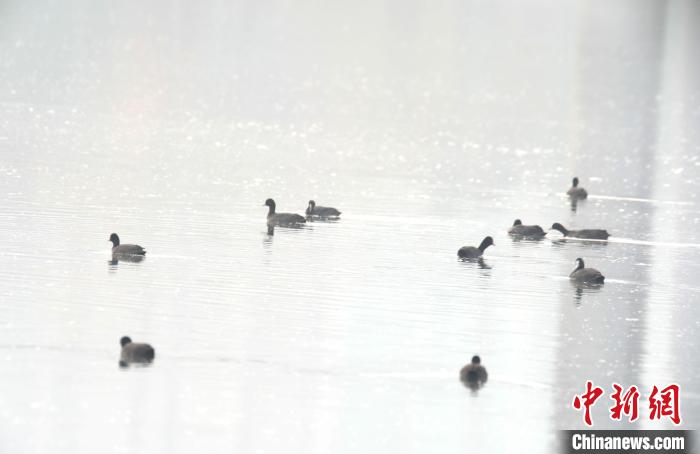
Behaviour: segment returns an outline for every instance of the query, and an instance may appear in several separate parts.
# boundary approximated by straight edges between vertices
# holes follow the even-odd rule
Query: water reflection
[[[475,258],[460,258],[459,257],[458,262],[466,264],[475,264],[477,265],[479,269],[485,270],[489,270],[493,267],[487,263],[486,259],[482,256],[481,257]]]
[[[481,257],[477,259],[477,261],[478,267],[483,270],[488,270],[492,269],[492,266],[488,264],[485,258]]]
[[[577,211],[579,203],[584,204],[586,203],[586,199],[581,199],[569,197],[569,200],[570,210],[575,213]]]
[[[550,239],[553,246],[558,246],[565,247],[573,245],[576,245],[582,248],[596,249],[597,248],[606,248],[610,242],[603,240],[591,240],[575,238],[561,237],[555,237]]]
[[[570,283],[574,291],[574,296],[573,300],[576,305],[580,305],[582,302],[584,294],[589,293],[594,293],[599,291],[603,288],[604,284],[588,283],[580,283],[572,281]]]
[[[513,243],[521,243],[525,244],[530,243],[540,243],[547,237],[542,235],[531,236],[523,235],[509,235]]]
[[[153,366],[153,360],[147,361],[141,361],[137,362],[133,361],[125,361],[121,359],[117,362],[119,367],[121,370],[132,368],[145,368]]]
[[[120,261],[132,263],[138,263],[142,262],[146,257],[142,255],[120,254],[113,254],[111,260],[107,262],[112,266],[117,266]]]
[[[341,218],[339,217],[328,217],[312,216],[308,216],[307,214],[306,218],[307,222],[331,223],[335,223],[340,222]]]
[[[479,383],[469,382],[468,381],[460,380],[463,386],[471,391],[470,394],[471,395],[475,397],[478,396],[478,392],[484,385]]]

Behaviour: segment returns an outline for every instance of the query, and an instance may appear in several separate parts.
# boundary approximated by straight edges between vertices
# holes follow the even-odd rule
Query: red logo
[[[622,414],[627,415],[630,422],[632,422],[638,419],[638,407],[639,393],[636,386],[632,386],[622,395],[623,388],[616,383],[613,383],[613,387],[615,391],[611,396],[611,398],[615,403],[610,409],[611,415],[611,419],[616,420],[620,420]]]
[[[599,387],[593,387],[593,384],[590,380],[586,382],[586,391],[582,396],[576,395],[574,398],[573,407],[579,411],[582,407],[585,408],[584,415],[584,421],[588,426],[592,426],[592,422],[590,414],[590,408],[603,393],[603,389]]]
[[[663,389],[659,392],[657,386],[654,386],[651,394],[649,398],[649,407],[651,411],[650,415],[650,419],[661,419],[662,416],[668,416],[677,426],[681,421],[679,408],[680,404],[679,399],[680,389],[678,385],[672,384]],[[661,398],[660,400],[656,397],[660,392]]]
[[[657,420],[667,416],[675,425],[681,424],[680,407],[680,387],[676,384],[672,384],[660,390],[654,385],[648,400],[650,412],[649,420]],[[639,409],[638,405],[640,393],[637,387],[633,385],[626,390],[619,384],[613,383],[613,392],[610,397],[614,403],[610,410],[610,419],[620,421],[624,414],[631,423],[639,418]],[[577,410],[584,409],[584,423],[592,427],[591,408],[604,393],[603,389],[596,386],[589,379],[586,383],[586,389],[583,394],[574,396],[573,403],[573,408]]]

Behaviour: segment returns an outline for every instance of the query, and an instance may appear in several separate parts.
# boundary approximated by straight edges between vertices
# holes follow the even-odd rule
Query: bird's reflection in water
[[[141,255],[133,255],[113,254],[111,260],[108,261],[109,272],[114,272],[118,269],[118,265],[120,261],[125,262],[138,263],[144,260],[145,257]]]
[[[580,199],[575,197],[571,197],[569,198],[570,208],[572,212],[577,212],[577,208],[579,203],[583,204],[587,203],[585,199]]]
[[[535,236],[519,235],[509,235],[513,243],[538,243],[545,239],[544,235]]]
[[[600,283],[585,283],[571,282],[571,284],[574,289],[574,304],[579,307],[582,303],[584,294],[588,294],[595,293],[599,292],[602,288],[604,284]]]
[[[477,261],[478,267],[481,269],[488,270],[492,269],[492,267],[486,263],[486,262],[483,257],[480,257]]]
[[[463,386],[468,389],[470,390],[470,394],[473,396],[478,396],[478,391],[482,388],[483,384],[476,383],[472,382],[462,381]]]
[[[314,222],[331,223],[335,223],[340,221],[340,217],[328,217],[308,216],[307,214],[306,218],[307,222]]]
[[[485,270],[489,270],[493,267],[487,264],[482,255],[482,257],[474,258],[460,258],[459,261],[466,264],[470,264],[474,263],[477,264],[478,268],[481,269]]]
[[[551,239],[551,245],[558,247],[567,247],[573,244],[577,244],[582,247],[595,248],[602,248],[607,247],[609,241],[597,240],[593,240],[574,238],[560,237],[555,239]]]
[[[130,367],[143,368],[151,366],[153,363],[153,361],[138,361],[140,362],[132,361],[128,361],[120,360],[119,359],[118,364],[121,369],[127,369]]]
[[[117,265],[121,261],[125,262],[138,263],[144,260],[145,256],[141,255],[121,254],[113,254],[112,259],[109,263],[113,265]]]
[[[301,230],[306,228],[306,224],[282,224],[278,225],[278,227],[286,229],[295,230]]]
[[[267,237],[273,237],[275,233],[276,228],[297,231],[302,230],[308,227],[303,224],[267,224]]]
[[[272,225],[268,225],[267,228],[267,234],[263,234],[263,247],[266,252],[266,256],[270,251],[271,253],[274,237],[275,227]]]
[[[117,271],[118,267],[118,260],[114,258],[112,258],[112,259],[108,261],[108,269],[109,273],[114,273]]]

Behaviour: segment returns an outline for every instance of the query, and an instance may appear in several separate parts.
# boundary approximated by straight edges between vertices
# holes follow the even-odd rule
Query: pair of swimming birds
[[[564,235],[564,237],[584,239],[607,240],[610,235],[605,229],[593,229],[569,230],[559,223],[554,223],[551,228],[558,231]],[[524,237],[535,238],[544,237],[547,233],[538,225],[523,225],[520,219],[516,219],[508,231],[509,235],[516,237]]]
[[[270,198],[265,201],[264,206],[269,207],[267,218],[267,225],[271,227],[278,226],[292,226],[305,223],[307,219],[314,218],[326,219],[331,218],[338,218],[342,212],[332,207],[317,206],[314,200],[310,200],[305,213],[306,217],[293,213],[276,213],[276,204],[274,200]]]

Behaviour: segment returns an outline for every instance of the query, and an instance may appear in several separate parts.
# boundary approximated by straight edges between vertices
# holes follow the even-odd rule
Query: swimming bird
[[[566,237],[578,238],[583,239],[595,239],[606,240],[611,236],[606,230],[602,229],[593,229],[573,230],[569,230],[565,228],[562,224],[558,223],[554,223],[551,228],[560,232]]]
[[[145,343],[133,343],[129,336],[125,336],[120,339],[121,348],[122,346],[120,361],[120,365],[125,366],[131,363],[148,363],[152,362],[155,356],[154,348],[150,345]]]
[[[306,210],[306,216],[317,216],[322,218],[333,217],[337,217],[342,213],[335,208],[329,207],[317,206],[314,200],[310,200],[308,203],[308,206]]]
[[[597,284],[603,284],[605,278],[600,271],[593,268],[585,268],[584,262],[582,258],[577,258],[576,261],[577,266],[571,273],[569,277],[573,281],[578,283]]]
[[[588,194],[586,190],[582,187],[578,187],[579,181],[578,177],[574,177],[572,181],[572,187],[567,191],[567,195],[572,198],[579,199],[586,199]]]
[[[471,388],[478,388],[487,382],[488,374],[484,366],[481,365],[481,361],[479,355],[474,355],[470,364],[465,365],[460,372],[460,380],[467,386]]]
[[[276,205],[275,200],[269,198],[265,201],[264,205],[269,207],[267,218],[267,222],[268,226],[290,226],[305,223],[306,219],[301,215],[290,213],[275,213]]]
[[[520,219],[516,219],[511,227],[507,232],[512,236],[535,237],[543,237],[545,234],[544,230],[538,225],[523,225]]]
[[[142,247],[138,245],[128,244],[120,244],[120,240],[118,235],[116,233],[112,233],[109,239],[113,244],[112,251],[113,255],[140,255],[142,256],[146,254],[146,250]]]
[[[458,256],[463,259],[474,259],[482,256],[485,250],[488,246],[495,245],[492,237],[488,236],[484,238],[484,239],[478,247],[468,246],[461,247],[458,251]]]

